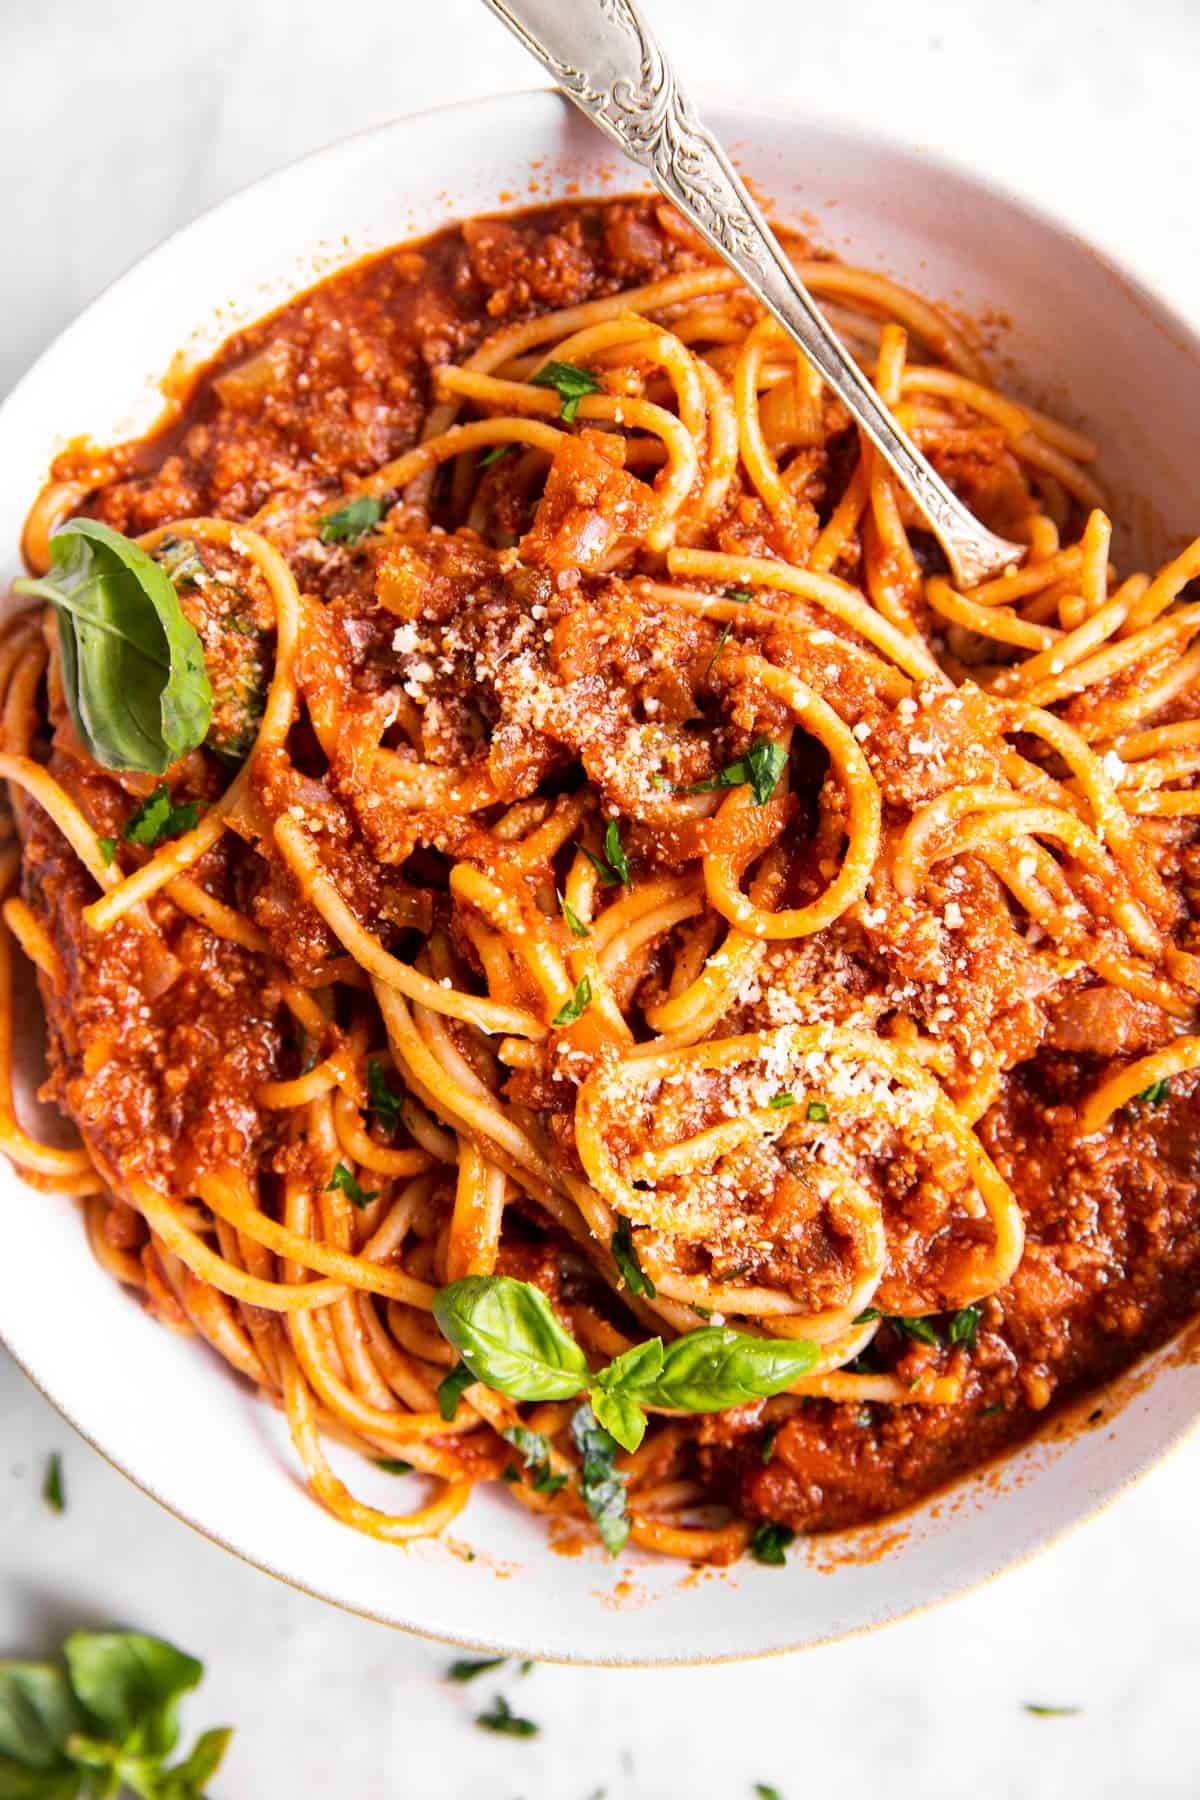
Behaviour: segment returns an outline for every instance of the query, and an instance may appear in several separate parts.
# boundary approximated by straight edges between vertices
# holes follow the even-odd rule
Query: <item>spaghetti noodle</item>
[[[790,343],[663,207],[625,201],[472,224],[343,273],[226,347],[157,436],[61,458],[28,520],[24,553],[40,576],[61,519],[80,510],[133,537],[168,573],[202,646],[214,697],[209,737],[168,770],[161,841],[131,827],[160,789],[89,759],[72,727],[50,605],[15,609],[0,641],[1,765],[20,842],[5,851],[1,975],[13,934],[36,968],[50,1026],[51,1095],[80,1128],[81,1148],[42,1145],[18,1121],[11,1093],[12,1002],[0,1009],[0,1145],[34,1185],[81,1197],[96,1255],[165,1322],[198,1334],[284,1411],[314,1495],[340,1519],[390,1542],[450,1526],[479,1482],[500,1478],[535,1512],[587,1518],[571,1404],[520,1404],[470,1377],[430,1316],[438,1290],[468,1278],[514,1277],[540,1288],[595,1370],[655,1333],[670,1342],[704,1323],[814,1348],[812,1368],[783,1391],[698,1420],[658,1404],[642,1447],[615,1461],[638,1544],[687,1559],[729,1560],[764,1519],[802,1530],[857,1521],[902,1504],[1026,1432],[1050,1401],[1110,1372],[1182,1316],[1200,1263],[1195,1131],[1200,605],[1187,599],[1200,549],[1118,585],[1087,439],[988,388],[972,350],[939,311],[883,278],[796,252],[804,277],[929,456],[988,525],[1031,546],[1023,568],[961,594],[910,504]],[[430,1487],[395,1515],[356,1499],[328,1461],[322,1437],[410,1466]]]

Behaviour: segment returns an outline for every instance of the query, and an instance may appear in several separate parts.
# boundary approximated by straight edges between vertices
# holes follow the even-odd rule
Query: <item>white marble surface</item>
[[[361,1800],[589,1800],[742,1800],[762,1780],[787,1797],[884,1787],[929,1799],[1194,1796],[1200,1786],[1200,1643],[1194,1630],[1199,1443],[1185,1448],[1114,1508],[1046,1557],[984,1591],[873,1637],[758,1666],[649,1675],[543,1668],[458,1690],[438,1681],[448,1655],[288,1592],[209,1546],[137,1493],[70,1432],[0,1355],[0,1651],[46,1649],[74,1622],[122,1619],[173,1637],[210,1663],[196,1719],[236,1722],[235,1748],[213,1791],[218,1800],[345,1795]],[[234,188],[313,146],[395,113],[535,81],[520,53],[472,0],[339,0],[210,0],[200,9],[177,0],[0,2],[0,393],[92,294],[167,231]],[[764,98],[862,119],[936,146],[1034,196],[1121,255],[1184,308],[1200,316],[1196,102],[1200,25],[1195,0],[1007,0],[867,0],[825,9],[788,0],[658,0],[653,10],[701,92]],[[535,1741],[499,1740],[472,1729],[471,1716],[499,1688],[543,1726]],[[57,1519],[38,1500],[42,1468],[52,1448],[63,1453],[69,1509]],[[1027,1701],[1081,1706],[1073,1718],[1035,1719],[1022,1709]]]

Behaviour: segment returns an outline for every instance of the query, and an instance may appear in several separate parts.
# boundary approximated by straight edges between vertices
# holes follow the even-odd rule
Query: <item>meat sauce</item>
[[[153,436],[101,455],[102,480],[85,510],[130,535],[191,515],[266,519],[324,612],[300,659],[301,692],[317,697],[338,666],[346,738],[327,780],[305,774],[305,745],[255,768],[256,795],[268,817],[297,806],[320,816],[325,853],[358,913],[399,943],[438,906],[439,859],[471,852],[469,821],[437,821],[356,787],[356,721],[395,677],[397,631],[411,615],[455,635],[463,665],[424,688],[443,762],[483,761],[505,801],[571,783],[580,764],[608,805],[634,821],[627,844],[635,867],[701,854],[707,822],[678,842],[654,824],[652,792],[624,745],[648,705],[667,735],[674,781],[703,782],[731,750],[688,729],[704,694],[721,691],[715,626],[653,607],[601,576],[583,526],[598,515],[636,534],[644,492],[599,434],[583,432],[554,466],[536,527],[502,490],[522,563],[466,537],[362,545],[352,555],[298,536],[295,527],[417,441],[433,400],[431,369],[461,359],[498,325],[621,290],[705,260],[704,253],[651,201],[568,204],[505,220],[478,220],[352,267],[228,342]],[[984,1303],[973,1347],[931,1347],[885,1324],[869,1354],[910,1382],[934,1365],[963,1375],[962,1398],[948,1406],[810,1403],[767,1433],[760,1402],[697,1422],[690,1452],[707,1480],[742,1511],[806,1530],[845,1526],[894,1511],[1027,1434],[1049,1408],[1120,1371],[1191,1312],[1200,1265],[1200,1119],[1188,1081],[1156,1103],[1125,1108],[1099,1136],[1080,1139],[1077,1109],[1109,1061],[1165,1042],[1162,1015],[1121,993],[1066,984],[1049,996],[1021,937],[989,916],[993,890],[954,899],[966,918],[950,978],[962,1043],[983,1027],[1012,1050],[1000,1097],[978,1127],[983,1143],[1020,1200],[1028,1231],[1023,1260],[1007,1288]],[[34,811],[24,859],[25,898],[50,927],[65,973],[65,1000],[49,996],[53,1093],[116,1172],[140,1172],[185,1191],[195,1169],[228,1159],[272,1167],[283,1154],[280,1121],[254,1099],[262,1080],[296,1074],[305,1058],[278,987],[253,953],[217,939],[162,898],[150,902],[156,934],[124,923],[98,941],[79,919],[93,886],[52,826]],[[318,987],[339,948],[283,867],[229,834],[194,874],[266,932],[279,966],[303,986]],[[871,928],[849,927],[832,947],[805,950],[830,990],[899,980],[947,986],[940,943],[881,913]],[[238,710],[271,648],[260,596],[249,593],[244,629],[214,626],[204,592],[181,590],[223,694],[226,749],[254,724]],[[856,716],[870,722],[869,757],[888,804],[903,810],[922,799],[924,775],[848,658],[840,677]],[[554,646],[538,668],[546,699],[535,719],[501,676],[465,701],[488,641],[511,640],[535,607]],[[971,451],[947,452],[943,472],[996,529],[1007,530],[1015,507],[1012,469],[999,434],[981,430]],[[53,771],[112,834],[150,783],[121,782],[80,762],[59,706]],[[508,1097],[547,1113],[556,1141],[568,1146],[572,1089],[535,1070],[513,1075]],[[985,783],[1001,747],[959,716],[944,743],[957,781]],[[174,797],[212,800],[228,779],[217,755],[196,751],[177,774]],[[729,522],[725,547],[780,554],[749,500]],[[592,709],[555,708],[555,683],[592,679]],[[812,519],[815,531],[845,481],[833,453]],[[60,460],[57,477],[96,476],[97,452],[79,449]],[[1200,861],[1188,846],[1176,875],[1189,904],[1200,885]],[[764,631],[761,648],[782,666],[795,657],[794,639]],[[760,995],[737,1028],[755,1030],[774,1015]],[[508,1257],[549,1266],[546,1249],[515,1248]],[[773,725],[763,708],[740,721],[745,734]],[[642,1005],[668,972],[651,969]],[[420,837],[428,881],[413,863]],[[471,720],[491,721],[485,746]]]

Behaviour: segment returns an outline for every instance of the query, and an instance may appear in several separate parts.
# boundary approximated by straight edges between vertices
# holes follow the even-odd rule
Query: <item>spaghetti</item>
[[[450,1526],[479,1482],[500,1479],[533,1511],[586,1520],[579,1420],[563,1400],[521,1405],[464,1372],[430,1312],[445,1284],[504,1275],[535,1285],[596,1370],[643,1340],[711,1326],[814,1347],[812,1367],[785,1390],[700,1419],[652,1402],[646,1439],[614,1464],[637,1543],[678,1557],[726,1561],[755,1539],[756,1520],[804,1530],[855,1522],[902,1504],[1027,1432],[1051,1401],[1107,1374],[1183,1316],[1200,1262],[1195,1130],[1200,606],[1187,597],[1200,549],[1118,585],[1087,439],[988,388],[973,351],[940,312],[882,277],[795,252],[803,275],[926,453],[988,525],[1031,546],[1024,567],[963,594],[894,481],[788,341],[664,207],[621,201],[472,224],[349,270],[227,346],[154,438],[61,458],[27,523],[25,557],[42,576],[61,520],[80,510],[133,537],[168,574],[205,653],[214,723],[161,784],[93,762],[72,727],[51,603],[13,610],[0,641],[1,773],[12,796],[0,965],[7,984],[10,932],[36,968],[50,1028],[50,1094],[80,1128],[81,1148],[42,1145],[18,1121],[11,1093],[12,1001],[0,1010],[0,1145],[32,1184],[81,1199],[97,1257],[161,1319],[199,1336],[284,1411],[312,1491],[341,1520],[391,1542]],[[359,1501],[328,1463],[323,1437],[411,1468],[430,1487],[399,1514]],[[179,825],[147,836],[148,805]]]

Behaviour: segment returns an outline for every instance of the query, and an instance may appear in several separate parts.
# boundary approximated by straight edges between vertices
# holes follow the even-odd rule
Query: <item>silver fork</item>
[[[941,544],[957,585],[968,587],[1023,560],[1027,548],[990,533],[948,488],[892,416],[815,305],[717,140],[701,121],[635,0],[484,0],[541,63],[568,97],[634,161],[733,269],[797,344],[881,453]]]

